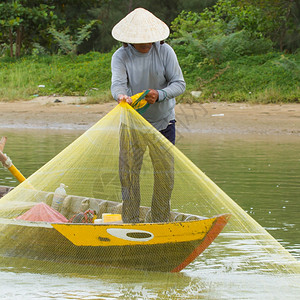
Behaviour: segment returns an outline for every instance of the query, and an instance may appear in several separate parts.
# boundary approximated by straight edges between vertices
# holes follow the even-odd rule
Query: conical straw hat
[[[113,27],[112,32],[112,36],[117,40],[126,43],[133,43],[131,44],[140,43],[150,43],[160,41],[166,39],[170,33],[169,28],[165,23],[148,11],[142,8],[137,8],[129,14]]]

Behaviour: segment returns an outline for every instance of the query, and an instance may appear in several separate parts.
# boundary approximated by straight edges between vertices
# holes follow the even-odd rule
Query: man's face
[[[139,51],[141,53],[148,53],[150,50],[152,46],[152,43],[144,43],[140,44],[133,44],[133,45],[137,51]]]

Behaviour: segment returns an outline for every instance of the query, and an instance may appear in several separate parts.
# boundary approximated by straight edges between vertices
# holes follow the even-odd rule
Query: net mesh
[[[158,221],[166,218],[165,212],[168,208],[168,202],[164,199],[170,199],[171,211],[186,213],[192,211],[200,216],[209,217],[225,213],[230,213],[231,217],[228,224],[215,242],[220,245],[215,254],[221,260],[222,255],[232,255],[239,264],[240,269],[252,269],[284,271],[290,273],[299,273],[299,262],[287,251],[253,219],[242,209],[181,152],[142,117],[132,107],[125,103],[120,103],[109,113],[56,156],[6,195],[0,199],[0,207],[1,229],[0,242],[1,248],[7,249],[7,233],[9,221],[27,212],[38,203],[43,202],[51,207],[54,192],[61,183],[65,184],[67,195],[73,197],[66,197],[59,210],[62,215],[69,219],[79,212],[83,212],[89,209],[101,215],[99,207],[92,207],[89,199],[103,199],[120,203],[112,212],[127,214],[128,220],[141,218],[140,211],[136,209],[129,200],[135,199],[135,205],[151,207],[151,214],[147,217],[149,222]],[[18,244],[5,253],[13,255],[17,253]],[[123,199],[127,199],[127,208],[121,205]],[[57,247],[64,247],[57,239]],[[70,207],[70,201],[77,203]],[[255,248],[255,256],[250,252]],[[45,230],[45,240],[48,234]],[[23,230],[15,228],[9,230]],[[243,245],[243,240],[248,242]],[[76,202],[77,197],[81,200]],[[23,238],[20,243],[24,243]]]

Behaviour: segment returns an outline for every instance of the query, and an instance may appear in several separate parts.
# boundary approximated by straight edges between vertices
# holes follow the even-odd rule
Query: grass
[[[51,95],[55,94],[60,95],[84,96],[96,97],[103,94],[106,94],[110,87],[110,62],[112,53],[107,53],[103,54],[95,52],[92,52],[85,55],[80,55],[75,57],[65,56],[24,57],[18,60],[0,59],[0,101],[23,100],[29,99],[38,95]]]
[[[242,102],[244,101],[256,103],[272,103],[295,102],[300,102],[300,52],[297,54],[290,55],[279,53],[271,53],[255,56],[246,56],[233,61],[228,61],[218,66],[198,64],[196,68],[192,69],[188,66],[181,66],[186,74],[190,74],[186,78],[189,84],[188,89],[202,90],[202,96],[192,101],[219,101]],[[181,102],[189,101],[189,93],[187,93],[180,98]]]
[[[225,62],[219,66],[210,61],[198,62],[191,62],[178,56],[187,84],[187,91],[176,100],[180,102],[195,102],[218,101],[266,103],[300,102],[300,50],[297,54],[270,53],[254,56],[245,56],[235,60]],[[111,78],[110,63],[113,51],[108,53],[91,52],[87,54],[73,57],[56,55],[52,56],[29,56],[17,60],[4,57],[0,59],[0,101],[28,100],[39,95],[58,95],[87,96],[89,104],[113,101],[110,91]],[[193,97],[189,91],[201,89],[202,93],[199,98]]]

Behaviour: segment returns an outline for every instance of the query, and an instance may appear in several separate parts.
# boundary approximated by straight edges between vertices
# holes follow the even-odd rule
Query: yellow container
[[[102,216],[103,223],[120,222],[122,221],[122,217],[121,214],[117,214],[103,213]]]

